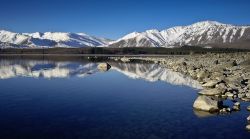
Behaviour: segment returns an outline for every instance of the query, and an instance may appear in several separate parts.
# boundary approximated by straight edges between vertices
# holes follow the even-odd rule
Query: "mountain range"
[[[127,47],[167,47],[165,48],[181,47],[186,45],[206,47],[206,48],[215,47],[249,48],[250,50],[250,26],[240,26],[220,23],[215,21],[202,21],[186,26],[178,26],[161,31],[154,29],[143,32],[133,32],[128,34],[123,37],[113,41],[109,39],[95,37],[82,33],[65,33],[61,32],[29,33],[14,33],[9,31],[1,30],[0,33],[0,47],[3,48],[15,47],[16,48],[28,48],[51,47],[114,47],[118,48]]]

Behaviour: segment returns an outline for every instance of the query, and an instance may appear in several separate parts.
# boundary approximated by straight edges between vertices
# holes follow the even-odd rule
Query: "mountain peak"
[[[215,21],[206,20],[208,21],[203,21],[195,23],[190,25],[184,26],[178,26],[164,30],[160,31],[153,29],[141,33],[135,32],[131,33],[116,41],[111,46],[114,47],[168,47],[166,48],[174,47],[178,47],[186,45],[199,46],[215,45],[218,46],[227,45],[241,42],[245,42],[250,41],[250,26],[236,26],[229,24],[225,24]],[[235,45],[234,47],[240,47]],[[125,42],[118,42],[123,41]]]
[[[217,21],[213,21],[207,20],[205,21],[201,21],[193,24],[190,26],[205,26],[218,25],[230,25],[228,24],[224,24]]]

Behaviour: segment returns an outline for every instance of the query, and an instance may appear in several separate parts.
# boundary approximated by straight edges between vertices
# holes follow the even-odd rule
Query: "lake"
[[[163,68],[159,64],[138,62],[130,63],[123,63],[112,61],[107,61],[111,66],[110,70],[104,71],[97,68],[100,62],[94,61],[90,61],[85,58],[55,58],[51,59],[45,58],[5,58],[0,58],[0,138],[3,139],[109,139],[157,139],[178,138],[182,139],[197,138],[208,139],[212,138],[216,139],[227,138],[250,139],[250,133],[245,130],[245,126],[247,125],[246,118],[249,114],[245,109],[225,115],[208,113],[194,110],[192,105],[198,96],[197,92],[201,89],[201,85],[196,81],[179,73]],[[226,100],[222,103],[226,105],[231,105],[231,100]],[[247,103],[241,102],[243,108],[247,107]]]

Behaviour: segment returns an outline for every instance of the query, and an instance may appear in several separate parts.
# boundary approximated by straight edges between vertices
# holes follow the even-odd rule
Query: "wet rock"
[[[214,88],[212,89],[204,89],[199,92],[198,93],[202,95],[212,96],[216,95],[220,95],[222,92],[222,90],[220,89]]]
[[[235,95],[233,93],[227,92],[224,94],[228,97],[233,97]]]
[[[250,130],[250,125],[247,125],[246,128],[249,132]]]
[[[250,98],[248,98],[244,97],[246,98],[241,98],[243,101],[250,102]]]
[[[219,113],[220,111],[220,114],[227,114],[231,112],[231,109],[229,108],[224,108],[220,109]]]
[[[215,80],[211,80],[206,83],[201,86],[203,87],[213,87],[219,82]]]
[[[240,102],[235,102],[232,109],[235,111],[240,111]]]
[[[201,95],[202,96],[198,96],[198,97],[195,101],[193,105],[193,109],[194,108],[197,110],[205,111],[210,112],[217,112],[219,110],[218,105],[218,101],[214,100],[212,97]]]
[[[224,99],[228,97],[224,94],[222,94],[221,97],[222,98]]]
[[[235,102],[234,105],[238,107],[240,107],[240,102]]]
[[[250,111],[250,106],[249,107],[248,105],[247,110]]]
[[[247,118],[247,121],[250,121],[250,114]]]
[[[239,106],[235,106],[235,105],[231,108],[235,111],[240,111],[240,107]]]
[[[231,112],[232,111],[231,108],[226,108],[227,112]]]

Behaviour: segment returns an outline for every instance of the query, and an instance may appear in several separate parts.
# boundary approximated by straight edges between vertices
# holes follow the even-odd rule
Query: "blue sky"
[[[143,31],[149,29],[158,29],[160,30],[179,25],[188,25],[198,21],[209,20],[215,20],[224,23],[237,24],[239,25],[244,24],[250,24],[250,0],[175,0],[171,1],[163,0],[88,0],[0,0],[0,29],[4,29],[16,32],[42,32],[51,31],[74,32],[83,32],[92,35],[114,39],[116,39],[128,33],[135,31]]]

